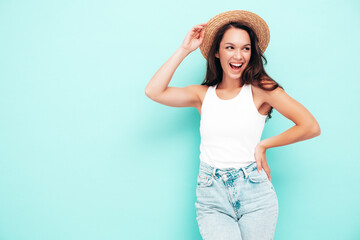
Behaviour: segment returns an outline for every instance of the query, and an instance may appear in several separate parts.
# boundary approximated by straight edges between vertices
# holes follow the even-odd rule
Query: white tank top
[[[241,89],[240,93],[234,98],[227,100],[220,99],[215,92],[217,85],[208,87],[207,91],[204,98],[201,109],[200,132],[201,139],[200,148],[200,160],[216,168],[234,168],[238,169],[255,162],[254,151],[257,144],[260,141],[267,115],[263,115],[259,113],[254,103],[251,87],[251,84],[245,84]]]

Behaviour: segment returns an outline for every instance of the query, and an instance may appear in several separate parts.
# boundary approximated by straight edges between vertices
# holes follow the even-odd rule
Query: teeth
[[[241,64],[235,64],[229,63],[231,64],[238,67],[243,65]]]

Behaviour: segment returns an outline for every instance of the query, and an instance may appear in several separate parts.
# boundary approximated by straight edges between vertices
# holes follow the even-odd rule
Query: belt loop
[[[244,167],[241,168],[244,173],[245,177],[245,179],[248,178],[248,174]]]

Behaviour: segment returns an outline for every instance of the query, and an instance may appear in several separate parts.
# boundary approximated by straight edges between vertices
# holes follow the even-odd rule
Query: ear
[[[217,58],[219,58],[219,55],[217,51],[215,54],[216,59]]]

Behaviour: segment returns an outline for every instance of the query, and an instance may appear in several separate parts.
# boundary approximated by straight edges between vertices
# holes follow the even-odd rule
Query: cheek
[[[222,69],[224,70],[227,66],[226,64],[228,63],[225,62],[221,62]]]
[[[221,56],[221,62],[224,64],[228,64],[229,60],[231,57],[229,54],[224,54],[224,52]]]
[[[250,61],[251,57],[251,53],[250,52],[247,56],[247,61]]]
[[[227,59],[223,59],[222,63],[221,64],[223,68],[225,68],[230,67]]]

